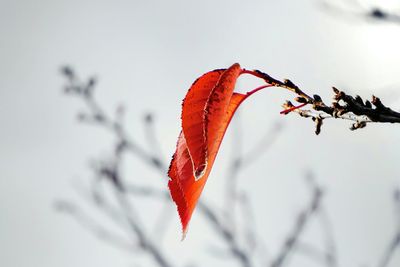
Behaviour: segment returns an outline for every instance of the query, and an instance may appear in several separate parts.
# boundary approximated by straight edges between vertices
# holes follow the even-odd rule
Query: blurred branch
[[[389,243],[389,244],[384,252],[379,264],[378,263],[378,267],[384,267],[389,266],[389,264],[394,254],[400,247],[400,219],[399,221],[400,215],[400,190],[398,189],[394,191],[393,197],[394,195],[393,199],[395,210],[395,214],[398,220],[395,231],[393,237]]]
[[[246,242],[248,251],[252,251],[251,247],[256,244],[251,244],[257,240],[253,238],[249,238],[256,235],[254,233],[250,233],[254,227],[253,227],[250,219],[253,212],[247,200],[247,194],[243,191],[238,191],[238,184],[241,171],[259,159],[261,155],[269,150],[271,146],[276,140],[281,133],[283,128],[282,124],[278,122],[273,123],[267,130],[260,140],[247,151],[243,152],[242,143],[243,137],[241,131],[240,120],[236,119],[236,128],[233,137],[234,150],[232,152],[232,158],[228,167],[226,178],[225,194],[224,217],[225,222],[236,236],[241,234],[238,231],[236,223],[237,207],[241,208],[242,213],[240,217],[244,219],[245,223],[243,229],[245,233],[245,240],[248,241],[253,240],[250,242]]]
[[[82,113],[78,114],[78,119],[83,122],[94,124],[110,131],[117,137],[119,141],[115,152],[120,153],[126,150],[137,156],[150,166],[166,173],[167,167],[158,157],[152,156],[152,154],[144,149],[135,142],[132,138],[127,135],[121,119],[124,114],[124,109],[121,105],[117,108],[116,117],[114,118],[106,113],[102,107],[97,102],[94,97],[94,89],[96,82],[96,78],[91,78],[86,82],[81,82],[70,67],[63,67],[62,72],[67,80],[67,84],[64,89],[64,93],[78,97],[85,103],[88,109],[88,113]]]
[[[380,22],[390,22],[400,24],[400,12],[394,12],[377,7],[368,7],[364,5],[358,0],[344,1],[340,1],[326,0],[319,0],[320,7],[324,10],[334,15],[351,18],[358,18]]]
[[[147,163],[160,170],[164,171],[165,169],[159,159],[152,156],[140,147],[129,138],[124,130],[121,118],[123,114],[122,108],[118,108],[115,120],[106,113],[94,99],[93,94],[95,83],[95,79],[91,78],[87,83],[80,82],[70,67],[64,67],[62,71],[68,82],[65,88],[65,92],[76,96],[82,99],[88,108],[88,113],[83,113],[79,115],[79,119],[83,122],[92,123],[110,130],[117,138],[117,143],[114,150],[113,159],[108,162],[101,162],[94,168],[97,179],[102,180],[104,179],[109,181],[120,209],[120,212],[129,228],[131,234],[132,240],[140,250],[148,254],[159,267],[172,267],[173,265],[163,254],[162,250],[159,249],[146,233],[143,225],[139,223],[139,216],[134,211],[134,209],[127,199],[123,181],[119,171],[121,159],[124,152],[130,151]],[[96,203],[106,203],[106,199],[104,195],[100,194],[96,194]],[[115,213],[111,214],[109,209],[103,209],[110,217],[116,217]]]
[[[320,224],[325,235],[325,250],[324,255],[325,261],[327,266],[333,267],[337,266],[337,253],[336,244],[333,236],[331,223],[323,205],[321,204],[319,209],[318,210],[317,214],[320,222]]]
[[[149,253],[159,265],[164,267],[173,266],[168,261],[161,250],[152,242],[150,240],[144,232],[143,225],[138,224],[136,216],[131,215],[134,214],[133,209],[129,201],[128,201],[124,192],[120,190],[116,189],[115,192],[116,197],[122,208],[125,215],[126,215],[126,219],[133,232],[135,233],[139,241],[140,247],[145,251]]]
[[[328,263],[329,262],[327,259],[328,254],[325,252],[310,244],[301,242],[297,242],[296,248],[296,252],[303,254],[308,258],[310,259],[314,259],[314,260],[322,265],[332,266],[336,266]]]
[[[312,197],[308,205],[298,216],[292,229],[289,234],[286,238],[284,243],[282,247],[279,251],[277,256],[272,260],[271,267],[278,267],[282,266],[287,259],[289,254],[292,253],[295,248],[302,233],[304,232],[305,228],[317,210],[319,209],[321,200],[323,195],[322,189],[313,181],[309,179],[310,183],[309,184],[311,188],[312,193]]]
[[[56,204],[56,209],[61,212],[62,212],[71,216],[83,227],[94,234],[98,238],[120,249],[126,250],[131,252],[138,250],[134,246],[122,237],[114,233],[97,223],[95,219],[91,218],[85,213],[77,206],[67,201],[58,201]]]
[[[317,262],[319,262],[324,265],[330,267],[336,267],[337,265],[336,245],[333,237],[332,230],[330,226],[330,222],[324,209],[323,203],[321,202],[318,208],[314,212],[314,217],[319,220],[322,228],[321,230],[325,236],[325,249],[318,248],[311,244],[303,242],[300,240],[298,240],[295,247],[295,251],[304,255],[311,259],[313,259]]]
[[[162,159],[163,157],[160,144],[156,135],[156,131],[154,123],[154,115],[150,113],[147,113],[144,117],[145,136],[147,140],[150,150],[154,153],[153,157],[155,158]]]
[[[240,260],[242,266],[251,266],[250,259],[246,252],[239,247],[237,243],[231,230],[226,227],[212,209],[210,209],[210,205],[207,205],[204,200],[199,202],[198,207],[199,212],[205,217],[217,234],[223,238],[229,246],[230,254]],[[149,187],[139,186],[128,186],[126,191],[136,194],[140,196],[149,197],[155,197],[163,199],[169,199],[170,197],[168,192],[164,191],[160,191]]]

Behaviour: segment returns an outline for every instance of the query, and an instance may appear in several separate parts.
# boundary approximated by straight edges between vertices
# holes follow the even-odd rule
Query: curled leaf
[[[175,153],[171,162],[168,174],[170,178],[168,185],[173,199],[177,206],[178,211],[181,220],[184,237],[191,217],[211,170],[226,130],[235,112],[241,103],[249,96],[255,92],[271,85],[264,85],[246,94],[234,93],[233,91],[238,77],[243,73],[252,73],[241,69],[240,65],[236,63],[227,69],[220,69],[209,72],[197,79],[192,85],[183,101],[181,118],[182,120],[182,130],[178,138],[177,147]]]

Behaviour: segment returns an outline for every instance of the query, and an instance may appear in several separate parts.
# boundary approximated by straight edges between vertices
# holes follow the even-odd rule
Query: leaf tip
[[[187,232],[187,228],[185,227],[182,232],[181,242],[183,242],[186,238]]]

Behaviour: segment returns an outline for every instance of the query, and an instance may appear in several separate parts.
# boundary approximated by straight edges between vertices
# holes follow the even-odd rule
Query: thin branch
[[[117,148],[122,151],[127,150],[137,156],[147,164],[154,168],[166,173],[167,167],[159,160],[161,159],[155,157],[137,144],[131,137],[129,137],[119,118],[114,119],[106,113],[96,101],[93,94],[96,81],[94,78],[90,78],[88,82],[84,83],[80,81],[70,67],[63,67],[62,72],[67,79],[67,84],[64,89],[64,93],[78,97],[85,103],[88,109],[88,113],[82,113],[77,117],[83,122],[90,123],[106,129],[112,132],[119,139],[119,145]]]
[[[252,266],[250,258],[245,251],[240,248],[237,243],[230,229],[225,226],[220,219],[212,209],[210,209],[210,205],[207,205],[204,200],[198,203],[198,209],[201,214],[206,217],[207,220],[211,225],[217,234],[223,238],[228,244],[231,255],[240,260],[242,266]],[[169,193],[165,191],[158,190],[154,188],[143,186],[137,186],[129,185],[125,188],[127,193],[132,193],[139,196],[148,197],[156,197],[162,199],[169,199]]]
[[[80,82],[72,70],[67,67],[63,67],[63,74],[67,77],[68,83],[65,88],[65,92],[77,96],[82,99],[89,109],[89,113],[82,113],[79,118],[84,122],[88,122],[105,128],[113,132],[118,140],[114,152],[114,158],[108,162],[101,162],[93,169],[100,180],[108,180],[112,186],[116,200],[122,210],[122,214],[131,232],[132,241],[137,243],[137,247],[152,257],[156,264],[161,267],[171,267],[173,266],[151,240],[145,232],[143,225],[139,223],[139,218],[132,206],[126,198],[124,190],[124,183],[121,178],[119,168],[123,152],[130,151],[137,155],[144,161],[161,170],[165,170],[160,161],[156,159],[128,138],[121,122],[121,116],[114,119],[105,112],[97,103],[93,96],[93,92],[95,83],[95,79],[91,79],[86,83]],[[97,195],[97,199],[104,199],[103,195]]]
[[[295,101],[299,102],[301,105],[297,107],[288,101],[282,106],[286,109],[281,113],[286,114],[293,112],[297,112],[300,116],[312,119],[316,125],[315,133],[318,134],[320,133],[323,120],[330,118],[342,119],[349,120],[354,122],[349,129],[354,130],[364,128],[369,123],[400,123],[400,112],[397,112],[386,106],[382,102],[378,97],[373,96],[371,101],[367,100],[365,101],[358,95],[354,97],[334,87],[333,88],[334,95],[333,102],[329,105],[325,104],[320,96],[315,94],[311,97],[302,90],[291,81],[287,79],[283,81],[283,82],[275,79],[267,74],[257,70],[253,71],[246,70],[245,72],[253,75],[265,80],[265,82],[274,86],[286,89],[297,95]],[[305,105],[311,105],[311,110],[301,109]]]
[[[323,251],[316,247],[310,244],[302,242],[297,242],[296,248],[296,252],[297,252],[306,256],[308,257],[306,258],[312,259],[319,263],[319,264],[328,266],[332,266],[327,259],[328,255],[325,251]]]
[[[157,264],[161,267],[170,267],[174,266],[166,259],[161,250],[152,242],[150,240],[144,232],[144,228],[137,223],[137,218],[131,216],[134,213],[131,205],[129,201],[128,201],[124,192],[115,188],[115,195],[120,205],[124,212],[123,212],[126,216],[126,220],[131,228],[132,232],[134,232],[138,238],[139,244],[142,250],[145,251],[151,255]]]
[[[153,157],[156,158],[160,159],[164,158],[163,155],[159,140],[156,135],[156,131],[154,123],[155,117],[152,113],[147,113],[144,117],[144,124],[145,136],[147,140],[148,145],[150,149],[153,153]],[[166,166],[166,164],[162,162],[162,166]]]
[[[334,238],[332,229],[331,222],[326,212],[322,203],[321,203],[319,208],[317,212],[317,216],[318,218],[324,234],[325,236],[325,261],[326,265],[332,267],[336,267],[338,263],[337,256],[337,252],[336,243]]]
[[[251,254],[253,250],[251,247],[256,245],[251,242],[256,242],[255,238],[256,234],[252,232],[254,228],[249,216],[253,213],[248,202],[247,204],[246,194],[238,190],[238,184],[241,171],[253,163],[264,153],[269,150],[271,146],[276,140],[283,128],[281,124],[277,122],[272,124],[262,137],[261,140],[248,150],[243,152],[242,143],[242,136],[240,124],[240,120],[236,120],[236,128],[233,137],[234,149],[230,163],[228,167],[228,173],[226,177],[224,214],[224,220],[226,224],[236,236],[240,237],[240,230],[244,233],[244,238],[247,242],[248,247],[247,250]],[[240,217],[244,219],[245,224],[243,229],[239,229],[238,230],[236,223],[237,207],[238,205],[242,213]]]
[[[58,201],[56,204],[56,209],[59,211],[69,215],[75,219],[82,227],[93,233],[96,237],[117,248],[125,250],[130,252],[134,251],[137,252],[137,247],[133,247],[135,246],[129,242],[122,237],[114,233],[97,223],[97,221],[86,214],[77,206],[67,201]]]
[[[204,203],[204,201],[198,204],[198,208],[206,217],[213,227],[216,233],[223,238],[226,242],[232,255],[240,262],[243,267],[250,267],[253,265],[250,257],[246,251],[241,248],[237,242],[233,233],[224,225],[216,214],[211,210],[209,206]]]
[[[243,220],[244,218],[244,223],[245,223],[243,227],[244,237],[244,243],[249,254],[251,254],[255,253],[258,248],[259,250],[259,243],[261,238],[260,238],[256,232],[255,215],[253,209],[249,200],[248,194],[246,194],[243,192],[240,197],[240,202],[239,202]],[[265,250],[262,251],[265,253]]]
[[[395,232],[387,247],[384,252],[382,257],[378,265],[378,267],[384,267],[389,266],[389,264],[395,252],[399,249],[400,249],[400,224],[398,221],[397,223]],[[396,215],[399,219],[400,217],[400,192],[399,190],[395,190],[394,195],[394,204]]]
[[[317,185],[313,183],[311,186],[312,193],[312,197],[308,205],[298,216],[293,227],[288,236],[287,236],[283,245],[279,251],[278,255],[272,260],[271,267],[278,267],[282,266],[287,259],[289,254],[293,251],[299,239],[305,228],[316,211],[319,209],[320,205],[321,199],[323,195],[322,189]]]
[[[394,253],[398,248],[400,245],[400,232],[397,232],[390,242],[386,250],[385,251],[383,256],[379,264],[377,265],[380,267],[384,267],[389,266],[389,264]]]

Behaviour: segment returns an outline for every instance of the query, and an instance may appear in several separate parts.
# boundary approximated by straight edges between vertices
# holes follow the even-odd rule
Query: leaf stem
[[[257,92],[258,91],[259,91],[265,88],[271,87],[274,85],[268,84],[264,85],[263,85],[256,88],[246,93],[246,97],[248,97]]]
[[[303,103],[300,105],[291,107],[280,112],[280,114],[286,115],[291,112],[295,110],[303,107],[309,103]]]

